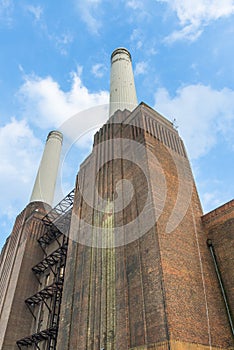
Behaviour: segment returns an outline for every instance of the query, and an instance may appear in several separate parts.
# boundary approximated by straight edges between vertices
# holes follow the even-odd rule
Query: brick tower
[[[1,320],[0,326],[5,328],[0,349],[87,350],[233,350],[234,276],[233,262],[234,252],[234,200],[204,216],[183,142],[173,124],[143,102],[137,103],[130,53],[125,48],[118,48],[111,56],[110,118],[95,135],[91,154],[81,165],[77,176],[75,190],[47,214],[37,212],[33,218],[38,223],[28,227],[28,236],[35,241],[32,246],[30,239],[22,250],[28,259],[17,280],[17,288],[4,294],[3,309],[9,311]],[[13,241],[15,232],[20,232],[22,225],[16,225],[1,255],[1,279],[5,272],[8,250],[18,246]],[[17,274],[18,263],[13,264],[11,275]],[[32,207],[38,203],[37,195],[33,196]],[[21,214],[24,223],[29,214]],[[18,258],[13,251],[11,257]],[[7,300],[11,300],[11,308]]]
[[[142,102],[135,108],[136,100],[134,90],[134,83],[129,66],[131,62],[130,54],[124,49],[116,49],[112,55],[112,68],[115,74],[111,73],[110,118],[94,137],[93,151],[81,166],[77,178],[68,252],[68,262],[66,271],[57,349],[89,350],[100,349],[110,350],[119,349],[143,350],[148,349],[172,350],[215,349],[233,349],[232,331],[210,252],[207,243],[207,236],[204,226],[206,219],[200,220],[203,214],[183,142],[171,122]],[[233,201],[229,209],[229,219],[232,230],[229,235],[229,243],[233,242]],[[226,278],[231,306],[233,283]],[[228,269],[224,269],[227,275],[231,277],[230,259]],[[119,82],[127,76],[128,85],[124,82],[120,88]],[[224,258],[231,259],[231,253]],[[115,103],[112,107],[113,92]]]
[[[39,278],[43,270],[43,264],[38,267],[38,263],[43,260],[46,253],[44,246],[40,247],[38,240],[42,237],[48,237],[51,231],[50,226],[46,225],[43,219],[50,209],[52,205],[62,143],[62,134],[57,131],[51,131],[48,136],[29,204],[25,208],[16,219],[14,227],[3,248],[0,258],[0,349],[5,350],[20,349],[20,343],[17,347],[17,342],[20,338],[37,333],[40,327],[48,328],[44,324],[40,326],[40,316],[44,307],[40,306],[40,313],[35,296],[45,285],[45,280],[46,276],[43,276],[44,280],[40,280]],[[23,343],[29,346],[31,342],[28,340]],[[52,277],[49,283],[53,284]],[[49,264],[47,264],[47,269],[44,270],[48,270]]]

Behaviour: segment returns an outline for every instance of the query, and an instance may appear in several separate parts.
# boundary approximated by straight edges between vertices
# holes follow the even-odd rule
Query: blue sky
[[[202,204],[205,213],[233,198],[234,188],[233,179],[234,157],[234,62],[234,0],[147,0],[143,1],[77,0],[56,1],[28,0],[0,0],[0,158],[0,184],[1,192],[0,215],[0,247],[11,231],[15,217],[28,203],[46,137],[49,131],[57,128],[76,113],[91,107],[108,103],[110,56],[115,47],[123,46],[129,49],[132,55],[138,99],[150,105],[170,120],[176,119],[179,132],[187,147]],[[63,190],[64,194],[74,187],[75,176],[80,163],[89,152],[93,131],[91,130],[79,141],[79,146],[63,167]],[[88,120],[80,113],[82,129],[88,128]],[[97,116],[94,129],[102,124],[103,120]]]

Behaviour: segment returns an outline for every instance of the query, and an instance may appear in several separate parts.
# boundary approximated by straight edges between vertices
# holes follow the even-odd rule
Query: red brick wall
[[[44,231],[44,226],[40,219],[45,215],[46,211],[43,203],[36,202],[28,205],[24,211],[17,217],[13,230],[7,244],[7,251],[9,252],[1,263],[2,268],[1,275],[1,279],[6,273],[7,277],[4,280],[3,304],[1,310],[1,316],[0,320],[1,330],[1,337],[0,348],[4,350],[11,349],[18,349],[15,341],[31,334],[33,322],[33,317],[25,305],[24,300],[32,295],[38,290],[39,286],[38,282],[33,274],[31,268],[42,259],[43,255],[42,251],[37,241]],[[13,254],[9,254],[12,249],[14,250]]]
[[[172,124],[157,113],[142,103],[133,113],[126,112],[117,112],[112,119],[120,124],[107,124],[95,135],[94,146],[99,145],[98,153],[93,152],[82,165],[79,172],[70,234],[77,242],[70,241],[65,279],[58,343],[58,350],[68,349],[91,350],[103,348],[108,349],[169,349],[168,340],[174,341],[172,349],[189,349],[188,344],[200,344],[199,349],[212,346],[227,349],[231,347],[232,341],[222,300],[206,241],[206,236],[201,220],[202,211],[183,144]],[[118,180],[125,179],[132,182],[134,193],[130,203],[113,215],[93,209],[98,202],[97,192],[91,192],[91,203],[87,203],[83,195],[86,189],[94,187],[90,176],[94,174],[98,193],[101,198],[111,201],[117,197],[116,187]],[[91,226],[105,227],[109,239],[119,243],[119,237],[114,228],[123,226],[123,236],[126,241],[125,245],[107,249],[87,246],[90,235],[95,234],[95,228],[90,230],[76,218],[82,219]],[[145,150],[138,167],[134,162],[140,150],[130,143],[129,148],[123,143],[116,141],[119,137],[123,139],[135,140]],[[137,218],[138,224],[135,229],[140,238],[128,243],[128,237],[133,233],[127,224]],[[118,146],[124,154],[132,155],[132,161],[117,159],[108,162],[109,156],[118,154]],[[146,209],[146,221],[153,218],[154,224],[143,234],[145,222],[139,216]],[[124,191],[122,186],[123,205],[126,201],[129,193]],[[107,164],[99,169],[102,160]],[[110,145],[105,141],[112,138]],[[148,194],[150,199],[147,203]]]
[[[224,286],[233,320],[234,320],[234,254],[234,200],[229,202],[209,213],[203,216],[202,220],[208,237],[211,241],[214,249],[217,260],[218,266]]]

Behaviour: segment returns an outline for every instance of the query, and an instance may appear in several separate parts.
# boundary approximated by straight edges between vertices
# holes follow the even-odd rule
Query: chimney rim
[[[63,139],[63,135],[60,131],[56,130],[53,130],[49,132],[46,140],[47,141],[52,137],[59,138],[61,141],[61,143]]]
[[[117,48],[112,52],[111,57],[111,62],[113,58],[116,54],[124,53],[128,55],[130,59],[131,62],[132,60],[132,58],[130,53],[129,50],[123,47],[119,47]]]

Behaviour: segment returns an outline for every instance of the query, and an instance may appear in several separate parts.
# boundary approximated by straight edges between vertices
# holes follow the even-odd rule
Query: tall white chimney
[[[51,131],[48,135],[46,143],[41,161],[35,182],[31,197],[29,202],[40,201],[46,203],[52,206],[53,203],[55,187],[56,183],[61,151],[63,136],[59,131]]]
[[[125,108],[131,111],[138,105],[135,86],[133,73],[131,56],[128,50],[124,48],[118,48],[111,54],[111,67],[110,90],[110,97],[109,116],[112,116],[119,108],[122,112]]]

